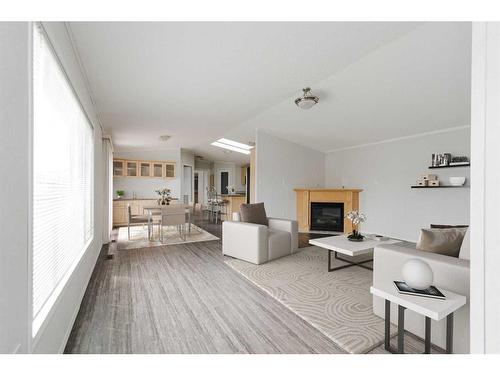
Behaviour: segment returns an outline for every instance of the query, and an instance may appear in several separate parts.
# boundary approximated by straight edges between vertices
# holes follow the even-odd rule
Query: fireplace
[[[322,202],[311,202],[310,219],[310,230],[316,230],[327,231],[344,232],[344,203]]]

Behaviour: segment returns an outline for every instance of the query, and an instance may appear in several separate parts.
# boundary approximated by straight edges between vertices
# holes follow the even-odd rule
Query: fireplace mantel
[[[299,231],[304,232],[310,232],[310,211],[312,202],[321,202],[344,203],[344,212],[346,213],[352,210],[359,210],[359,193],[363,190],[361,189],[329,188],[298,188],[293,190],[296,192],[296,206]],[[352,231],[352,224],[348,219],[344,219],[344,232],[348,233]]]

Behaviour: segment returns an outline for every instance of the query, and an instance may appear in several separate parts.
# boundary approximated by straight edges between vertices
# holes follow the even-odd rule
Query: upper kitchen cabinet
[[[125,169],[124,164],[125,162],[121,160],[113,160],[113,176],[118,177],[126,176],[125,175]]]
[[[151,167],[152,163],[148,162],[139,162],[139,169],[140,177],[151,177],[152,175],[152,169]]]
[[[174,178],[175,176],[175,163],[165,163],[165,177],[168,178]]]
[[[163,177],[163,163],[155,162],[153,162],[152,165],[152,176],[155,177],[159,177],[159,178]]]
[[[129,177],[137,177],[138,175],[138,162],[134,161],[126,161],[126,176]]]
[[[153,161],[133,160],[113,159],[113,177],[132,177],[155,178],[176,178],[176,163],[167,161]]]

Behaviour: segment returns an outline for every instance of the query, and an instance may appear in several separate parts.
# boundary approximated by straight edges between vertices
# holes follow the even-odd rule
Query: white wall
[[[80,260],[58,297],[46,320],[40,329],[35,339],[31,340],[31,286],[29,282],[31,275],[30,263],[31,255],[30,233],[31,213],[28,205],[31,188],[31,166],[30,157],[32,148],[31,133],[30,93],[31,81],[31,23],[0,23],[0,47],[2,51],[10,51],[0,59],[0,78],[2,85],[0,92],[0,101],[2,133],[0,152],[0,162],[2,175],[1,192],[1,226],[0,239],[2,243],[0,269],[0,300],[2,305],[0,311],[0,352],[43,353],[51,353],[62,352],[65,345],[102,245],[102,171],[102,156],[101,129],[65,27],[63,23],[43,23],[57,53],[94,127],[95,157],[94,174],[94,239]]]
[[[474,182],[471,191],[471,353],[500,353],[500,280],[498,276],[498,266],[500,262],[500,238],[497,233],[500,225],[500,147],[500,25],[499,22],[473,23],[472,103],[471,112],[472,136],[472,177]]]
[[[360,194],[360,210],[366,214],[368,221],[362,224],[362,230],[386,235],[411,241],[417,241],[420,228],[427,227],[432,223],[441,224],[469,224],[469,188],[431,189],[410,189],[418,177],[425,173],[436,173],[443,182],[450,176],[469,176],[469,168],[436,169],[432,170],[427,169],[431,161],[431,154],[447,152],[457,155],[470,156],[470,128],[466,127],[450,131],[418,136],[328,153],[326,157],[325,174],[326,187],[346,187],[365,189]]]
[[[157,198],[156,190],[162,188],[170,188],[172,197],[181,198],[181,179],[182,175],[181,156],[180,148],[174,150],[135,151],[125,152],[114,152],[114,158],[120,158],[140,160],[163,161],[171,161],[176,163],[176,177],[173,179],[147,178],[117,177],[113,177],[113,194],[116,195],[116,190],[125,190],[125,198],[132,198],[134,191],[137,198]]]
[[[256,139],[256,201],[265,203],[267,216],[296,219],[296,199],[294,189],[308,187],[324,187],[325,159],[324,153],[272,136],[260,130],[257,130]]]
[[[28,352],[28,335],[29,306],[28,299],[28,231],[29,211],[28,200],[29,192],[31,143],[30,142],[30,113],[29,104],[31,75],[29,69],[29,47],[31,36],[29,24],[25,22],[13,23],[0,22],[0,51],[3,51],[0,61],[0,173],[2,177],[0,184],[0,255],[0,353]]]

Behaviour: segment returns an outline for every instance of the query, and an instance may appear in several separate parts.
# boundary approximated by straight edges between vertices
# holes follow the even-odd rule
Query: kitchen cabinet
[[[113,176],[120,177],[124,176],[125,174],[125,172],[124,161],[120,160],[114,160],[113,163]]]
[[[151,167],[151,163],[149,162],[140,162],[139,164],[140,168],[139,169],[139,173],[140,177],[151,177],[152,168]]]
[[[153,206],[157,204],[157,199],[115,199],[113,202],[113,226],[127,225],[128,219],[128,205],[130,205],[132,215],[144,215],[144,207],[149,206]]]
[[[168,178],[174,178],[175,176],[175,164],[173,163],[165,163],[165,177]]]
[[[137,165],[139,164],[135,161],[126,161],[126,176],[131,177],[137,177],[138,175],[138,170]]]
[[[176,177],[176,163],[168,161],[152,161],[136,160],[114,159],[113,162],[113,176],[116,177],[163,178],[171,179]]]

